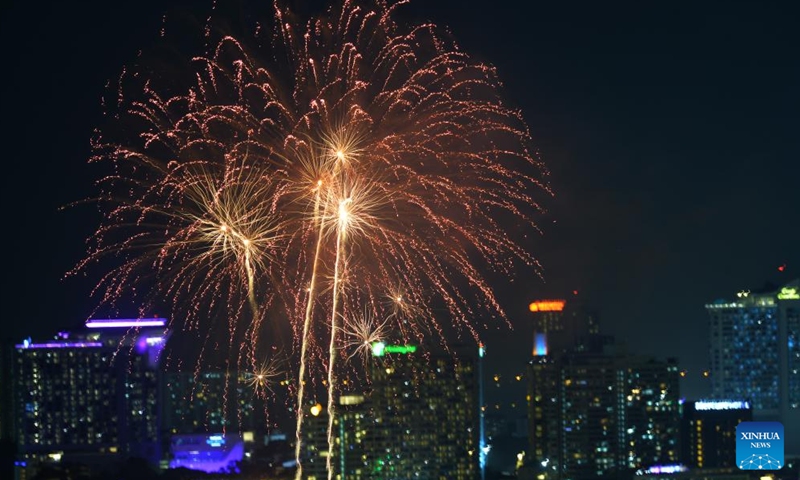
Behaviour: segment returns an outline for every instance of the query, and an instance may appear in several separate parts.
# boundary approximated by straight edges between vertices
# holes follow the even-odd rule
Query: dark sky
[[[699,373],[706,366],[707,332],[703,303],[772,281],[778,283],[800,276],[800,40],[798,8],[791,2],[552,2],[417,0],[407,10],[408,16],[448,26],[464,51],[496,67],[506,87],[504,99],[522,110],[551,175],[555,195],[543,224],[544,235],[529,245],[545,267],[545,281],[522,272],[515,288],[500,293],[515,324],[524,323],[529,300],[570,294],[574,291],[601,312],[601,329],[616,336],[636,352],[678,357],[690,374],[684,392],[689,398],[705,393]],[[16,341],[82,323],[94,304],[88,297],[89,282],[61,279],[65,271],[83,257],[83,242],[98,220],[90,206],[58,211],[61,206],[91,196],[96,171],[87,164],[90,134],[100,120],[100,95],[141,47],[157,42],[162,15],[209,2],[122,1],[36,2],[10,0],[3,3],[0,31],[3,48],[2,129],[6,260],[3,297],[5,335]],[[489,345],[502,345],[493,357],[499,368],[523,368],[528,342],[505,332],[488,335]]]

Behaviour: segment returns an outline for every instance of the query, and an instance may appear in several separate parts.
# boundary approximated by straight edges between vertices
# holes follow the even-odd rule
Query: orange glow
[[[561,300],[546,300],[544,301],[536,301],[529,304],[529,309],[532,312],[563,311],[565,305],[565,301]]]

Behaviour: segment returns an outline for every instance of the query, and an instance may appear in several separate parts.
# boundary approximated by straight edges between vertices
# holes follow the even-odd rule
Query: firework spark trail
[[[105,258],[113,259],[94,291],[104,305],[121,301],[168,302],[173,327],[205,332],[202,355],[208,342],[235,351],[243,334],[250,342],[247,352],[231,355],[230,367],[254,369],[265,357],[288,346],[282,336],[264,334],[287,320],[293,334],[291,354],[298,363],[296,449],[299,479],[302,471],[303,404],[311,389],[327,389],[330,449],[338,381],[348,361],[350,313],[363,310],[373,318],[386,319],[379,337],[408,339],[445,338],[447,329],[478,339],[480,329],[495,321],[508,321],[486,272],[510,278],[520,266],[539,274],[540,265],[521,242],[537,231],[538,197],[550,195],[545,169],[530,149],[531,138],[520,112],[506,106],[500,98],[502,86],[494,69],[461,52],[447,32],[430,23],[405,27],[396,21],[396,10],[405,1],[345,0],[322,15],[300,20],[278,0],[274,1],[270,20],[256,28],[272,41],[255,51],[228,33],[217,36],[210,26],[204,39],[211,50],[194,58],[186,78],[148,71],[145,66],[126,67],[115,86],[108,127],[97,132],[93,161],[110,161],[114,171],[99,181],[104,218],[92,239],[88,256],[73,271],[84,273]]]
[[[328,400],[328,425],[327,429],[328,451],[326,463],[329,480],[333,479],[332,456],[334,444],[333,434],[335,418],[335,408],[336,378],[335,371],[337,352],[340,347],[337,341],[339,327],[337,320],[340,296],[342,263],[345,257],[344,250],[344,244],[350,217],[349,206],[352,202],[351,197],[339,201],[336,245],[335,250],[335,256],[330,324],[331,331],[330,335],[327,382]]]
[[[307,357],[307,349],[309,342],[310,325],[313,308],[313,302],[316,291],[316,283],[317,271],[323,239],[323,224],[321,220],[319,211],[322,186],[321,179],[317,184],[314,209],[314,223],[319,226],[314,256],[312,263],[312,270],[302,329],[300,347],[300,363],[298,375],[297,406],[296,433],[295,458],[298,462],[296,476],[298,480],[302,478],[302,465],[299,461],[302,449],[302,427],[305,414],[304,407],[305,378]]]

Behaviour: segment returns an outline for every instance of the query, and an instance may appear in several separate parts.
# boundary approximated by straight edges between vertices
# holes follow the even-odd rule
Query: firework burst
[[[291,324],[297,372],[297,412],[305,411],[305,385],[326,387],[330,427],[334,423],[340,353],[366,354],[367,345],[390,334],[406,338],[444,337],[445,324],[478,339],[478,327],[506,317],[485,275],[489,270],[509,276],[521,265],[538,272],[538,262],[508,231],[534,231],[540,193],[549,194],[545,171],[529,148],[530,136],[520,113],[502,103],[496,70],[463,54],[445,32],[431,23],[406,27],[396,21],[396,9],[405,2],[345,1],[320,16],[301,21],[277,2],[272,15],[247,41],[222,35],[207,54],[194,57],[191,82],[165,85],[159,72],[127,71],[122,77],[112,127],[101,131],[95,142],[96,159],[112,163],[115,172],[101,180],[106,219],[96,233],[90,256],[76,270],[83,270],[111,254],[120,260],[102,279],[97,290],[103,302],[113,302],[140,288],[146,274],[153,274],[148,286],[155,297],[172,299],[173,317],[188,327],[212,332],[214,318],[225,315],[230,349],[238,354],[237,361],[255,364],[257,345],[281,342],[281,335],[263,336],[264,326],[285,322]],[[302,413],[297,420],[298,479],[302,475]],[[242,330],[251,342],[243,354],[233,339]]]
[[[261,398],[265,398],[274,393],[272,387],[284,374],[279,361],[276,357],[272,357],[257,366],[253,370],[245,372],[244,379],[247,385],[251,388],[255,395]]]
[[[365,364],[371,355],[374,344],[385,341],[389,335],[390,331],[389,323],[392,318],[387,318],[381,321],[375,318],[371,311],[364,311],[363,315],[351,316],[343,328],[344,337],[342,343],[342,349],[346,351],[351,349],[351,353],[346,358],[350,360],[357,356],[362,356]]]

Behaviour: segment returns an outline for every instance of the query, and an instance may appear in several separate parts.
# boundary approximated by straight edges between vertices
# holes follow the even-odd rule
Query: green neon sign
[[[781,300],[800,300],[800,293],[797,288],[787,287],[783,287],[780,293],[777,294],[777,298]]]
[[[372,355],[378,357],[383,356],[388,353],[407,354],[413,353],[417,351],[417,346],[413,345],[388,345],[382,342],[377,342],[372,344]]]

